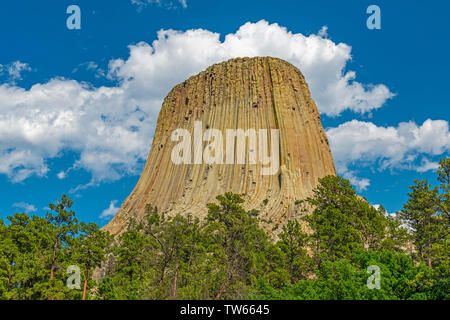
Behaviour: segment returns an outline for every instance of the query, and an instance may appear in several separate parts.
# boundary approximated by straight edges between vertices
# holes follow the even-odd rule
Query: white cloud
[[[318,35],[318,36],[326,38],[327,36],[328,38],[328,27],[326,26],[324,26],[319,30]]]
[[[26,213],[35,212],[37,210],[35,206],[31,204],[29,204],[25,202],[20,202],[18,203],[14,203],[12,206],[16,208],[23,209],[24,212]]]
[[[100,213],[100,218],[103,218],[101,219],[112,217],[116,214],[119,209],[120,208],[115,206],[118,201],[116,200],[112,200],[114,201],[111,201],[109,206],[107,209],[103,210],[101,214]]]
[[[21,61],[16,61],[14,62],[8,66],[8,72],[10,76],[13,80],[20,80],[23,78],[22,77],[21,73],[25,71],[31,71],[31,69],[28,64],[20,62]]]
[[[339,174],[346,179],[354,186],[356,187],[358,191],[365,191],[370,185],[370,180],[366,178],[361,178],[357,176],[357,172],[353,170],[349,170],[347,167],[342,165],[343,164],[336,163],[336,169],[338,173]]]
[[[66,172],[62,171],[57,174],[58,179],[65,179],[67,176]]]
[[[424,172],[432,170],[434,171],[438,169],[439,167],[439,163],[430,161],[426,158],[422,158],[422,163],[414,169],[419,172]]]
[[[368,186],[369,180],[358,178],[352,170],[353,166],[363,167],[371,166],[376,163],[379,170],[407,169],[422,172],[436,169],[438,165],[434,162],[430,162],[426,156],[438,156],[450,151],[450,141],[449,122],[442,120],[432,120],[428,119],[422,125],[418,125],[413,122],[402,122],[396,127],[387,127],[377,126],[370,122],[364,122],[355,120],[344,123],[335,128],[326,129],[338,173],[354,179],[352,183],[358,186],[359,182],[366,180],[366,187]],[[359,188],[364,190],[364,184]],[[417,163],[420,157],[420,164]]]
[[[179,0],[180,5],[181,4],[183,8],[187,8],[187,0]]]
[[[299,68],[305,76],[320,111],[329,115],[337,115],[347,109],[363,113],[380,107],[393,95],[385,85],[364,85],[355,81],[356,74],[352,71],[344,72],[346,65],[351,59],[351,47],[343,43],[336,44],[330,40],[317,35],[304,36],[300,33],[295,34],[276,24],[270,24],[263,20],[256,23],[245,23],[236,33],[226,35],[224,41],[220,42],[220,35],[203,29],[189,30],[183,32],[172,30],[159,30],[157,39],[151,45],[143,42],[130,46],[130,57],[125,61],[118,59],[110,62],[110,76],[124,80],[132,78],[131,89],[142,92],[145,87],[147,94],[154,94],[170,87],[212,64],[235,57],[274,56],[287,60]],[[319,33],[324,34],[323,28]]]
[[[76,73],[77,72],[81,69],[85,69],[85,70],[93,72],[95,77],[98,78],[105,77],[106,75],[105,70],[104,70],[98,66],[98,64],[92,61],[88,61],[80,64],[72,70],[72,73]]]
[[[72,166],[76,169],[83,168],[91,172],[95,181],[116,179],[125,173],[135,173],[140,160],[144,159],[148,151],[153,133],[154,119],[147,113],[139,109],[135,99],[126,97],[124,88],[118,87],[106,88],[108,87],[93,88],[86,84],[64,79],[54,79],[45,84],[36,84],[28,90],[13,86],[0,85],[0,153],[1,157],[0,172],[7,175],[15,182],[21,181],[32,175],[43,176],[49,171],[45,159],[59,157],[66,149],[81,153],[80,157]]]
[[[46,160],[61,156],[67,149],[79,153],[79,158],[68,170],[84,169],[92,173],[92,180],[86,185],[94,185],[101,181],[118,179],[125,175],[139,173],[148,153],[162,100],[174,85],[203,70],[209,65],[235,57],[250,56],[275,56],[291,62],[303,72],[321,113],[336,115],[347,109],[357,112],[365,112],[381,107],[392,95],[385,85],[364,85],[355,81],[355,72],[344,72],[346,65],[351,59],[351,47],[342,43],[338,44],[324,38],[325,28],[320,32],[322,36],[295,34],[280,26],[263,20],[256,23],[245,23],[236,33],[228,34],[222,43],[219,34],[201,29],[184,31],[159,30],[157,39],[150,44],[143,42],[129,46],[130,54],[126,60],[120,59],[110,60],[107,76],[118,84],[110,87],[94,87],[88,83],[62,78],[55,78],[46,83],[37,83],[28,90],[12,84],[0,84],[0,174],[5,174],[15,183],[34,175],[45,176],[49,170]],[[94,62],[90,68],[99,68]]]
[[[32,70],[30,66],[26,63],[25,63],[18,61],[14,61],[14,62],[4,65],[0,64],[0,75],[6,73],[7,73],[9,82],[14,85],[15,84],[17,80],[22,80],[22,73],[24,72],[28,72]]]

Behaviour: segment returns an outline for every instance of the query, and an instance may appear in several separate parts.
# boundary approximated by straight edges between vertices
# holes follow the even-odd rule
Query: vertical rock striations
[[[214,65],[174,87],[164,100],[158,119],[154,139],[145,167],[137,184],[112,220],[104,229],[116,235],[126,228],[128,217],[143,218],[147,204],[157,206],[160,212],[188,214],[204,218],[207,212],[206,204],[214,201],[217,195],[230,191],[243,195],[246,208],[260,209],[262,218],[271,220],[273,226],[295,217],[295,201],[309,196],[321,177],[335,174],[335,169],[327,138],[320,121],[320,116],[301,72],[291,64],[279,59],[268,57],[238,58]],[[190,159],[191,163],[176,164],[173,160],[174,149],[183,140],[174,131],[181,128],[188,131],[193,140],[200,129],[204,135],[209,129],[218,129],[223,135],[223,157],[210,164],[201,154],[221,155],[217,144],[211,151],[211,142],[216,142],[216,138],[201,142],[200,157],[196,157],[195,141],[193,141],[185,160]],[[236,146],[228,150],[235,150],[234,164],[227,163],[226,147],[230,142],[226,134],[226,129],[254,129],[258,137],[256,146],[246,139],[244,164],[236,160],[243,155]],[[261,143],[266,142],[269,156],[276,139],[270,135],[271,129],[279,129],[279,146],[278,151],[279,165],[272,174],[263,175],[261,170],[271,165],[261,163]],[[267,141],[259,138],[263,128],[267,130]],[[251,160],[254,154],[258,155],[256,164]],[[173,136],[180,140],[174,142]]]

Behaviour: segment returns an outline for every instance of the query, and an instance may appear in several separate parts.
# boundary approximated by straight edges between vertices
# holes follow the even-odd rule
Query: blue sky
[[[95,1],[80,0],[64,1],[3,1],[0,5],[0,124],[0,219],[21,210],[43,215],[47,205],[67,192],[74,200],[79,219],[104,225],[135,185],[148,153],[161,100],[175,84],[213,63],[239,55],[274,55],[289,61],[301,69],[305,75],[322,116],[322,122],[330,139],[338,172],[350,179],[361,194],[374,204],[382,204],[390,213],[400,210],[414,179],[423,178],[435,182],[436,161],[450,152],[448,85],[449,66],[448,17],[450,5],[442,1],[200,1],[149,1],[145,0]],[[81,30],[69,30],[66,26],[67,6],[77,4],[81,10]],[[381,8],[381,30],[368,30],[366,8],[373,3]]]

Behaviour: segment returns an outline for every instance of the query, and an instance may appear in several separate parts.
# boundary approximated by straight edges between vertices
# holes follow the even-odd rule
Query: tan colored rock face
[[[153,143],[146,164],[139,181],[114,218],[104,229],[116,235],[125,229],[128,217],[143,218],[147,204],[157,206],[160,212],[188,214],[204,218],[207,212],[206,204],[215,201],[215,197],[228,191],[242,194],[247,208],[260,210],[262,218],[272,220],[275,225],[295,216],[295,202],[310,195],[319,178],[329,175],[335,175],[335,169],[327,138],[320,121],[320,116],[304,78],[299,70],[283,60],[267,57],[233,59],[213,66],[173,88],[164,101],[159,115]],[[200,164],[174,163],[173,150],[183,139],[173,132],[178,129],[186,129],[193,140],[195,135],[195,126],[204,133],[209,129],[218,129],[223,137],[223,164],[217,163],[209,164],[200,156]],[[226,129],[254,129],[258,136],[262,129],[267,129],[267,147],[270,155],[272,144],[276,142],[270,135],[270,129],[279,129],[279,170],[275,170],[275,174],[261,175],[261,169],[271,165],[261,163],[259,155],[262,149],[259,144],[253,145],[247,141],[244,148],[245,164],[236,163],[242,152],[235,152],[234,164],[227,164],[226,144],[232,141],[226,138]],[[219,155],[215,148],[209,149],[208,145],[216,140],[212,139],[201,143],[201,151],[213,155]],[[191,145],[191,162],[195,162],[194,141]],[[253,152],[258,155],[256,164],[251,163]],[[179,137],[179,141],[173,141],[172,137]],[[236,146],[237,140],[232,139]]]

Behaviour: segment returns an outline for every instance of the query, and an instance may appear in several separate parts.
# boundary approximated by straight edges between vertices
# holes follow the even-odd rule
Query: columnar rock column
[[[228,191],[241,194],[246,201],[245,208],[260,210],[262,218],[273,221],[265,227],[268,231],[274,226],[296,217],[295,202],[310,195],[319,178],[329,175],[335,175],[335,169],[327,138],[320,121],[320,116],[302,73],[286,61],[269,57],[238,58],[214,65],[174,87],[164,100],[158,119],[152,146],[143,172],[135,188],[121,206],[117,214],[104,229],[116,235],[125,229],[129,216],[140,220],[145,214],[145,209],[148,204],[158,207],[159,212],[189,214],[203,218],[207,214],[206,204],[215,201],[215,197]],[[211,150],[212,139],[196,144],[200,153],[196,153],[194,140],[189,147],[191,152],[184,159],[190,159],[191,163],[174,163],[174,149],[182,140],[181,131],[176,129],[185,129],[193,139],[202,131],[202,135],[210,129],[218,129],[223,135],[223,155],[213,163],[208,163],[202,153],[220,155],[219,150]],[[226,129],[254,129],[258,138],[256,146],[247,139],[244,148],[244,163],[239,163],[238,139],[235,140],[233,164],[227,163],[226,145],[231,142],[231,138],[227,139]],[[279,158],[279,165],[272,174],[262,174],[264,168],[269,168],[270,164],[264,164],[260,155],[264,141],[274,164],[275,158]],[[271,134],[271,129],[277,129],[279,134],[278,156],[271,154],[272,145],[277,142]],[[260,139],[265,128],[267,132],[266,139]],[[256,164],[252,161],[254,154],[257,159]],[[184,156],[184,151],[176,154]]]

